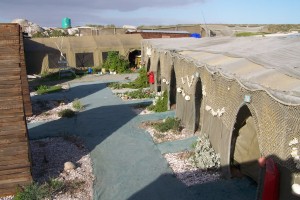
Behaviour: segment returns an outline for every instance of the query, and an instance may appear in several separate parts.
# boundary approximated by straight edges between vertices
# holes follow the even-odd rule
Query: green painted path
[[[246,180],[224,180],[219,182],[188,187],[175,178],[162,155],[167,152],[174,152],[190,148],[195,138],[186,139],[182,141],[170,142],[158,145],[154,144],[149,134],[145,130],[138,128],[142,121],[162,119],[168,116],[174,116],[174,112],[146,115],[137,115],[132,111],[131,106],[139,101],[125,102],[113,95],[110,89],[106,87],[106,84],[100,81],[80,83],[72,83],[69,91],[53,94],[32,97],[33,100],[40,99],[53,99],[66,98],[71,101],[77,97],[87,108],[72,119],[61,119],[49,122],[28,124],[29,133],[30,139],[68,135],[77,135],[83,138],[90,152],[93,165],[93,169],[96,179],[94,185],[94,199],[107,200],[183,200],[206,199],[204,200],[217,199],[240,199],[251,200],[255,198],[255,186]]]

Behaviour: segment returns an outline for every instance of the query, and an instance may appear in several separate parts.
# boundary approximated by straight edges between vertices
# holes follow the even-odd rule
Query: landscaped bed
[[[221,178],[221,174],[218,170],[214,169],[205,170],[201,169],[198,168],[192,165],[189,160],[190,157],[192,152],[186,151],[185,152],[173,153],[169,153],[164,155],[164,156],[175,175],[178,179],[186,185],[189,186],[211,182],[219,180]]]
[[[14,196],[2,197],[0,200],[9,200],[14,199],[18,200],[29,199],[55,199],[59,200],[72,199],[92,199],[93,193],[93,184],[94,176],[93,176],[90,156],[88,151],[83,144],[83,142],[80,138],[73,136],[67,135],[63,137],[48,138],[30,141],[30,145],[32,162],[32,169],[33,183],[26,187],[19,188],[15,198]],[[69,116],[70,110],[73,114],[85,108],[77,98],[73,102],[69,102],[66,100],[39,100],[33,102],[33,111],[35,115],[27,118],[28,122],[50,121]],[[66,165],[67,161],[71,163],[71,168],[66,167],[70,164]]]
[[[31,117],[27,117],[27,122],[30,123],[56,120],[61,118],[62,117],[73,117],[76,113],[77,112],[83,109],[84,109],[84,107],[79,100],[76,99],[72,102],[67,101],[69,100],[63,99],[58,99],[56,100],[42,100],[32,101],[33,114]]]
[[[2,197],[0,200],[9,200],[14,199],[18,200],[45,199],[54,199],[58,200],[75,199],[80,199],[91,200],[93,196],[93,186],[94,176],[92,170],[90,155],[80,138],[72,136],[65,136],[67,137],[48,138],[30,141],[30,145],[32,162],[32,169],[33,183],[28,186],[18,188],[18,193],[14,196]],[[70,162],[74,164],[74,168],[70,167]]]
[[[215,153],[206,134],[197,133],[195,134],[200,135],[198,139],[192,146],[192,150],[174,153],[168,153],[164,154],[164,156],[175,175],[181,182],[188,186],[210,182],[219,180],[221,178],[221,174],[219,170],[220,164],[219,155]],[[152,137],[153,141],[158,144],[159,143],[170,142],[187,138],[194,136],[193,132],[185,130],[180,124],[180,120],[175,118],[169,117],[163,120],[142,123],[142,127],[146,129]]]
[[[168,118],[164,120],[153,121],[143,122],[141,126],[143,128],[147,130],[152,137],[152,138],[155,143],[159,143],[183,139],[193,136],[193,132],[187,131],[180,126],[180,121],[179,121],[175,118]]]

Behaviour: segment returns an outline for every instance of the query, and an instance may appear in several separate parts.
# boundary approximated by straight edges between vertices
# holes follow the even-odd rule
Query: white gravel
[[[37,101],[33,101],[32,104],[33,115],[30,117],[26,117],[27,123],[30,123],[50,121],[56,120],[62,118],[58,116],[58,113],[62,110],[67,109],[71,109],[75,111],[72,106],[72,102],[69,102],[65,100],[41,100]]]
[[[33,179],[38,182],[42,182],[49,179],[51,177],[60,180],[64,182],[70,181],[83,182],[79,189],[75,191],[66,191],[65,193],[55,196],[55,199],[60,200],[72,199],[73,200],[77,199],[80,200],[88,200],[92,199],[93,193],[93,185],[94,177],[92,171],[91,161],[90,156],[87,150],[79,139],[75,137],[69,137],[64,138],[60,137],[56,138],[48,138],[39,140],[31,141],[30,144],[32,156],[32,165]],[[64,171],[64,162],[70,161],[76,165],[76,169],[72,170]]]
[[[151,123],[152,122],[144,122],[142,125],[151,136],[154,142],[156,143],[160,143],[170,141],[181,140],[192,136],[193,134],[193,133],[184,129],[180,132],[176,133],[175,134],[173,130],[169,130],[169,131],[163,133],[156,130]]]
[[[188,162],[188,158],[189,152],[182,152],[178,153],[169,153],[164,155],[165,158],[169,164],[175,175],[178,179],[186,185],[189,186],[211,182],[219,180],[221,176],[220,172],[216,171],[207,171],[199,169],[194,167]]]
[[[30,141],[31,154],[32,160],[32,174],[34,182],[42,183],[50,179],[56,179],[62,181],[66,184],[69,183],[74,184],[78,184],[78,188],[66,187],[66,190],[54,196],[53,199],[58,200],[89,200],[93,199],[93,186],[94,176],[92,170],[92,166],[90,156],[88,150],[84,147],[82,142],[79,138],[73,137],[67,137],[65,138],[59,137],[55,138],[49,138],[38,140]],[[76,165],[76,169],[72,170],[64,171],[64,162],[70,161]],[[1,197],[0,200],[9,200],[13,199],[13,196]]]

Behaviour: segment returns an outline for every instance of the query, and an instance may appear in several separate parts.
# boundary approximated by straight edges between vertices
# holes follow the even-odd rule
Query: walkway
[[[78,114],[77,117],[69,119],[62,119],[50,122],[30,124],[28,126],[30,139],[35,139],[47,137],[60,136],[72,134],[78,135],[84,139],[87,146],[90,151],[93,164],[94,174],[96,178],[94,185],[94,199],[109,200],[123,200],[127,199],[132,200],[167,200],[220,199],[254,199],[255,195],[255,188],[249,181],[231,181],[220,181],[222,182],[195,186],[188,188],[175,178],[162,155],[162,153],[184,149],[189,147],[193,140],[186,140],[176,145],[169,143],[158,145],[154,144],[149,134],[139,127],[141,121],[162,119],[168,116],[173,116],[174,112],[168,112],[164,113],[139,116],[132,111],[131,107],[134,102],[125,102],[113,95],[110,89],[106,87],[106,83],[99,81],[94,82],[76,83],[71,83],[71,87],[69,91],[59,93],[33,97],[33,99],[49,99],[66,98],[72,100],[78,97],[82,103],[86,105],[86,109]]]

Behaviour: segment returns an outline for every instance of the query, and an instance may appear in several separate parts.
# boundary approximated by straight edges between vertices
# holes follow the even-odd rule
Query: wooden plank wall
[[[17,24],[0,24],[0,196],[4,196],[15,192],[18,185],[22,185],[30,183],[32,181],[31,172],[31,165],[30,161],[27,128],[25,114],[25,109],[27,105],[28,116],[31,114],[31,108],[30,101],[24,56],[23,39],[20,30],[20,26]]]
[[[21,31],[20,32],[20,55],[21,73],[22,90],[23,96],[23,100],[25,108],[25,112],[26,116],[32,116],[32,105],[30,99],[30,94],[28,82],[27,77],[26,66],[25,62],[24,47],[23,35]]]

